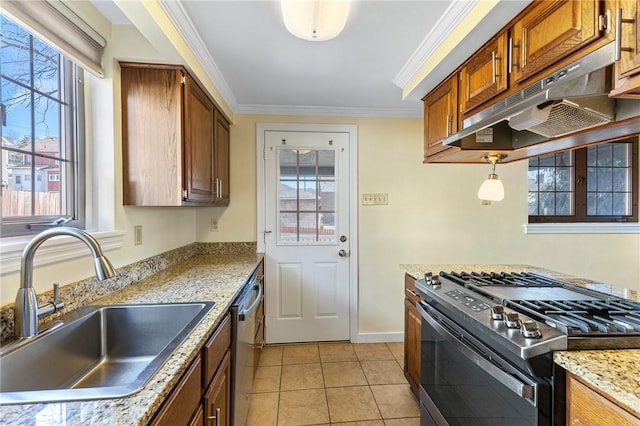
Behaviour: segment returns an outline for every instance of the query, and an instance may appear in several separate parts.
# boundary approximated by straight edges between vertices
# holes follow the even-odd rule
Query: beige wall
[[[522,263],[545,267],[562,272],[640,290],[640,235],[525,235],[523,227],[527,220],[526,161],[498,166],[497,172],[505,185],[506,197],[504,201],[483,207],[476,197],[476,190],[490,171],[489,165],[464,165],[422,164],[422,120],[407,119],[325,118],[236,115],[231,131],[232,197],[231,205],[225,209],[199,209],[196,213],[196,240],[201,241],[254,241],[256,226],[256,169],[255,164],[256,122],[357,124],[358,128],[358,199],[365,192],[385,192],[389,194],[389,204],[385,206],[359,206],[359,332],[364,333],[402,332],[403,327],[402,304],[403,296],[401,263]],[[219,217],[220,232],[210,232],[210,217]]]

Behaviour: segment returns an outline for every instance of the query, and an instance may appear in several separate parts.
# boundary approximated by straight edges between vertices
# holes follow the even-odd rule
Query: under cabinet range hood
[[[612,65],[614,61],[614,43],[610,43],[575,62],[541,79],[512,95],[463,120],[461,131],[444,139],[444,145],[460,146],[463,140],[473,139],[472,144],[494,143],[503,150],[508,146],[515,148],[513,141],[503,140],[507,138],[518,139],[534,143],[608,123],[615,120],[615,99],[607,97],[611,89],[612,74]]]

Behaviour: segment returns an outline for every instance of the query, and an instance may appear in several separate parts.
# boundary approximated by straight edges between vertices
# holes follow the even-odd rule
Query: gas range
[[[453,425],[458,424],[510,424],[542,426],[565,424],[565,372],[553,363],[553,351],[575,349],[640,348],[640,304],[532,273],[442,272],[438,275],[426,274],[424,278],[416,281],[416,287],[423,299],[416,305],[421,316],[420,379],[421,424]]]
[[[527,359],[556,350],[589,349],[640,348],[640,303],[571,285],[565,282],[529,272],[513,273],[478,272],[441,272],[436,276],[426,273],[425,278],[417,281],[416,286],[427,304],[442,312],[465,329],[493,347],[501,348],[522,359]]]

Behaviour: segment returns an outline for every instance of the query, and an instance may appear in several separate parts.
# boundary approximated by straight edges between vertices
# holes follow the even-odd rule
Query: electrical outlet
[[[218,232],[219,230],[219,225],[218,218],[211,218],[211,222],[210,229],[211,227],[211,232]]]
[[[134,227],[134,245],[141,245],[143,240],[142,239],[142,225],[137,225],[135,226]]]

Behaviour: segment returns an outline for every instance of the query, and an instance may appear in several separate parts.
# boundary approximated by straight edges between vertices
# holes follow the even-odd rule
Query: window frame
[[[587,187],[586,180],[582,181],[587,175],[587,149],[590,147],[584,147],[573,150],[573,180],[573,186],[574,190],[573,205],[574,214],[565,216],[556,216],[550,215],[544,216],[528,215],[528,224],[555,224],[588,223],[600,224],[607,223],[613,224],[618,223],[638,223],[638,206],[640,190],[638,185],[640,172],[639,166],[639,136],[634,136],[606,142],[604,143],[629,143],[631,146],[631,183],[632,187],[631,196],[631,215],[626,216],[614,215],[603,215],[599,216],[587,215]]]
[[[68,226],[80,228],[85,228],[86,201],[85,192],[85,127],[84,70],[52,46],[48,45],[59,53],[60,57],[59,67],[61,99],[61,112],[64,122],[60,127],[60,137],[63,154],[67,161],[58,161],[60,190],[62,201],[63,214],[18,216],[5,217],[0,213],[0,230],[3,237],[8,237],[34,234],[51,227],[59,226],[61,222]],[[31,144],[31,152],[26,154],[31,156],[31,165],[35,154],[35,136]],[[38,37],[18,23],[12,22],[36,39]],[[10,81],[17,83],[8,76],[2,76]],[[9,149],[3,146],[2,150],[21,152]],[[32,166],[31,175],[35,175],[35,170]],[[4,19],[11,20],[6,15]],[[33,86],[28,89],[33,91]]]

